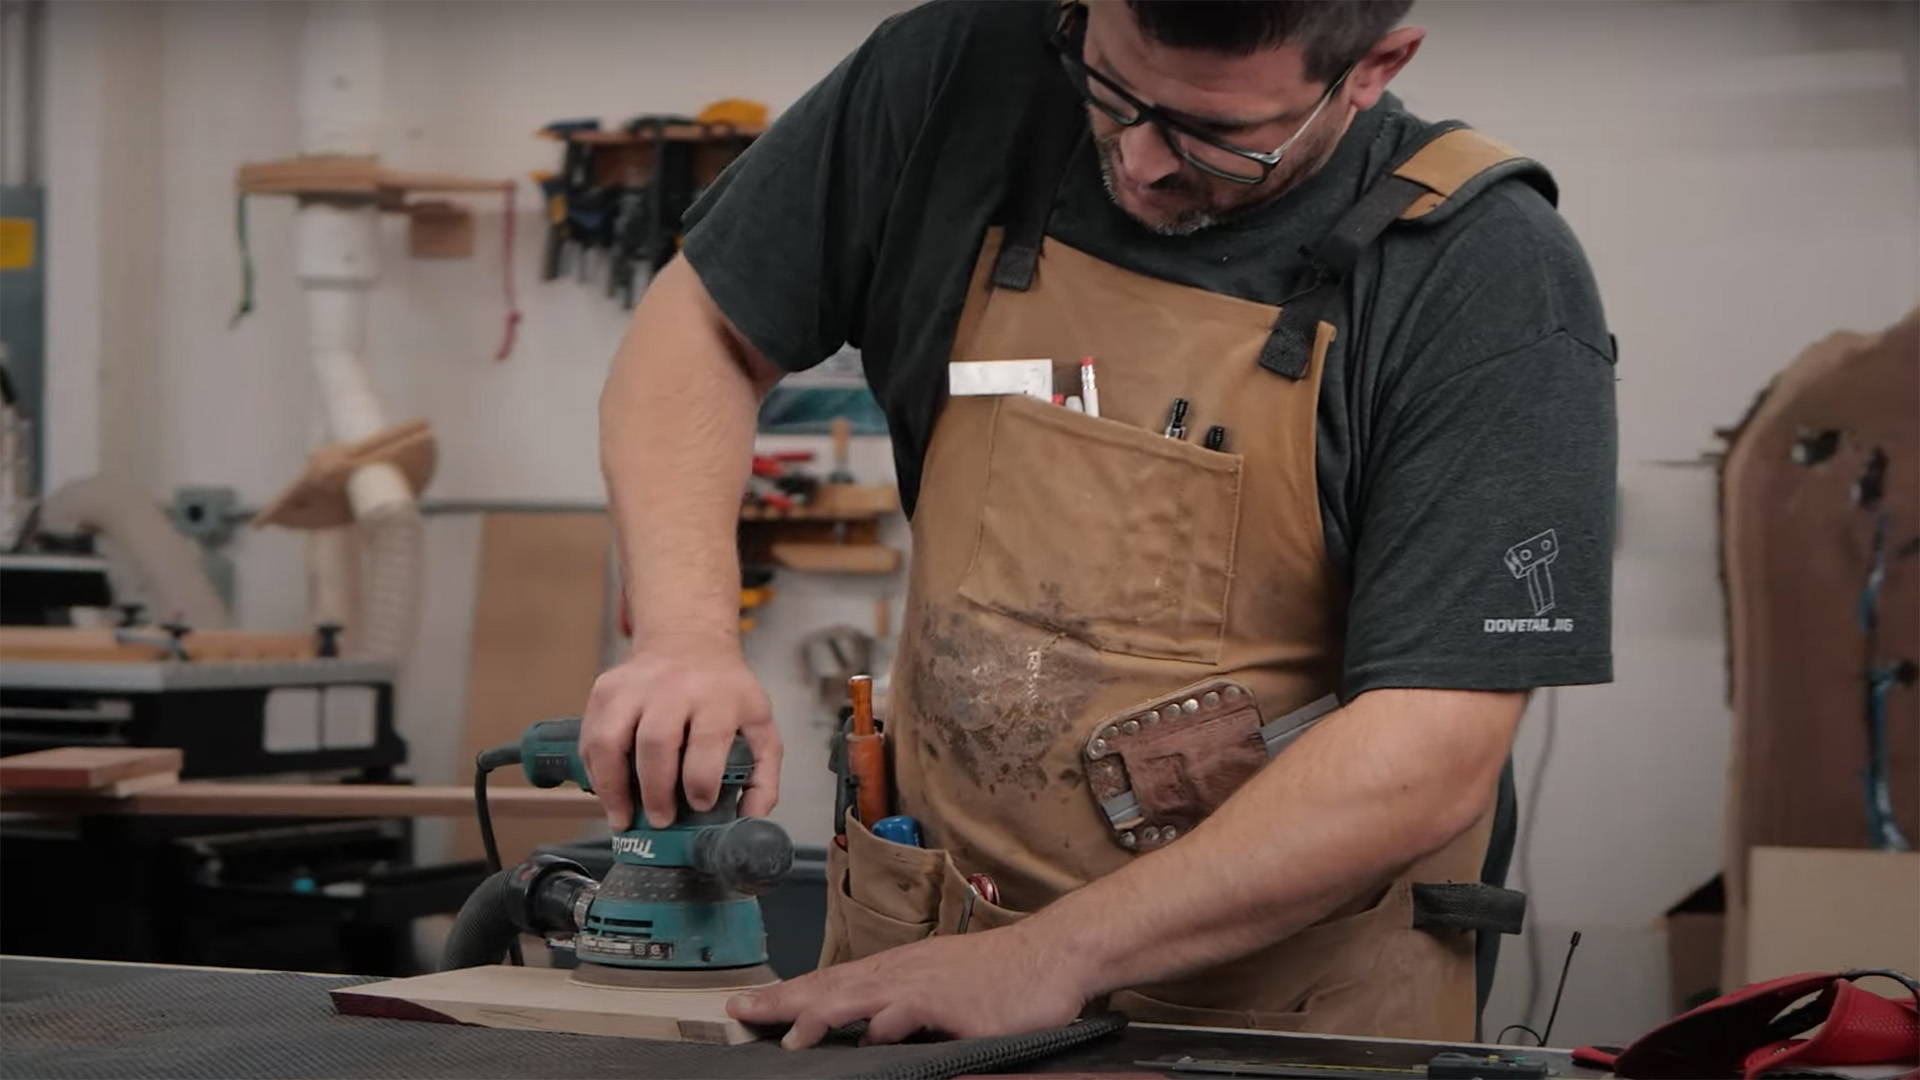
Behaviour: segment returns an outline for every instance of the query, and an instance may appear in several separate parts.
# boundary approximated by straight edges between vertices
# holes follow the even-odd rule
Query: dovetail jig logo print
[[[1489,633],[1569,632],[1573,630],[1573,620],[1569,618],[1549,619],[1544,617],[1557,606],[1551,567],[1561,554],[1556,530],[1549,529],[1508,548],[1503,557],[1503,564],[1513,578],[1524,581],[1533,609],[1533,618],[1504,619],[1490,618],[1484,620],[1483,631]]]

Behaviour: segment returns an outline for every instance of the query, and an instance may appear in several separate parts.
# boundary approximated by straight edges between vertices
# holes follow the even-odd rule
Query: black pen
[[[1227,431],[1223,426],[1215,425],[1209,429],[1202,443],[1207,450],[1220,451],[1224,449]]]
[[[1186,429],[1184,422],[1189,404],[1186,398],[1177,397],[1173,403],[1169,421],[1163,433],[1166,438],[1184,439],[1186,435]]]

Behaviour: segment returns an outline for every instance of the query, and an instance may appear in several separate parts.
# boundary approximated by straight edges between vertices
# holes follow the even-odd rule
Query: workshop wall
[[[54,262],[50,322],[61,375],[51,393],[50,485],[107,468],[164,498],[181,483],[228,485],[259,507],[300,471],[318,430],[305,344],[306,310],[294,277],[294,206],[289,198],[255,197],[248,203],[257,295],[254,314],[229,327],[241,286],[234,234],[233,170],[239,163],[291,156],[298,148],[297,74],[302,5],[269,3],[57,4],[50,9],[48,127],[74,136],[50,139],[51,234],[72,239]],[[478,217],[473,259],[410,260],[404,219],[383,220],[382,278],[370,301],[367,365],[389,419],[428,416],[439,439],[440,465],[428,499],[600,503],[596,395],[629,315],[594,283],[537,280],[544,215],[527,172],[557,167],[559,146],[534,134],[554,118],[589,116],[613,126],[642,111],[693,111],[719,97],[751,97],[783,110],[901,2],[787,0],[755,3],[451,3],[386,5],[384,159],[399,168],[518,179],[515,262],[523,319],[513,357],[494,363],[503,318],[501,202],[495,196],[466,200]],[[872,631],[874,600],[901,593],[896,580],[785,574],[747,647],[789,732],[789,789],[777,816],[803,843],[823,843],[832,805],[814,696],[801,678],[794,645],[805,631],[843,622]],[[432,783],[464,778],[458,755],[479,528],[471,514],[428,517],[428,572],[420,638],[402,684],[401,725],[415,775]],[[302,536],[268,529],[236,539],[237,620],[254,628],[298,628],[306,615]],[[863,482],[891,482],[892,458],[883,439],[854,438],[851,464]],[[427,850],[434,850],[448,823],[423,822]],[[828,440],[784,436],[780,444],[822,450]],[[904,548],[904,525],[896,520],[884,541]]]
[[[1621,529],[1615,567],[1615,684],[1536,695],[1516,752],[1524,798],[1534,784],[1552,710],[1552,746],[1536,816],[1515,870],[1531,891],[1540,970],[1536,1027],[1542,1022],[1571,930],[1584,931],[1555,1041],[1623,1039],[1667,1015],[1662,912],[1720,867],[1729,729],[1712,469],[1674,465],[1720,447],[1712,429],[1734,423],[1768,379],[1813,341],[1840,327],[1877,332],[1920,302],[1920,159],[1916,154],[1915,9],[1909,4],[1428,4],[1414,9],[1432,36],[1397,86],[1415,112],[1465,118],[1547,162],[1561,183],[1561,208],[1589,252],[1619,347]],[[1489,1022],[1521,1020],[1529,967],[1524,944],[1510,938]]]
[[[1433,34],[1397,89],[1426,116],[1461,116],[1549,163],[1562,185],[1562,208],[1590,252],[1620,345],[1622,539],[1616,565],[1616,684],[1537,695],[1517,749],[1524,798],[1532,789],[1551,729],[1551,754],[1519,871],[1532,892],[1546,998],[1570,929],[1586,932],[1554,1041],[1619,1041],[1666,1013],[1660,911],[1719,867],[1728,730],[1711,470],[1686,466],[1800,348],[1837,327],[1878,330],[1920,297],[1920,182],[1912,5],[1803,3],[1526,5],[1449,1],[1415,9]],[[252,226],[259,310],[229,330],[240,275],[232,237],[232,169],[295,151],[297,4],[61,5],[49,10],[50,357],[49,477],[54,483],[111,467],[162,496],[181,483],[229,484],[256,506],[297,472],[314,433],[287,200],[255,199]],[[786,106],[901,1],[769,3],[456,3],[388,5],[384,157],[402,167],[517,178],[554,164],[557,149],[531,133],[549,119],[691,108],[730,95]],[[384,276],[373,302],[369,363],[391,417],[430,416],[443,454],[432,498],[599,500],[594,398],[627,315],[592,286],[537,283],[539,215],[522,185],[515,259],[525,317],[514,358],[497,365],[501,245],[499,208],[478,200],[478,247],[471,261],[409,261],[401,222],[387,223]],[[405,724],[422,778],[453,780],[476,530],[473,518],[433,518],[427,626],[407,688]],[[791,741],[783,821],[817,843],[826,818],[813,709],[794,672],[793,636],[831,621],[863,622],[886,585],[792,576],[750,647]],[[238,542],[241,619],[261,628],[298,626],[304,610],[300,538],[274,530]],[[1511,942],[1490,1020],[1520,1020],[1529,979],[1524,947]],[[855,440],[863,480],[891,471],[882,443]]]

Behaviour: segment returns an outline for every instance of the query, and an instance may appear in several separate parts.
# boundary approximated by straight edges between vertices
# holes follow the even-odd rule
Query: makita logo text
[[[612,841],[613,851],[617,854],[626,854],[645,859],[655,859],[651,838],[623,836],[613,836]]]

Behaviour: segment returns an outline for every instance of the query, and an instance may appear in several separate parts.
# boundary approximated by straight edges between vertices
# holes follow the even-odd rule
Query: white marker
[[[1082,394],[1081,395],[1085,413],[1090,416],[1099,417],[1100,413],[1098,391],[1095,373],[1095,361],[1092,356],[1082,357],[1080,372]]]

